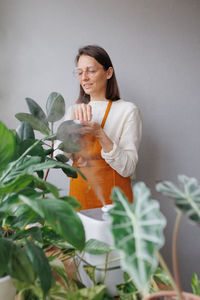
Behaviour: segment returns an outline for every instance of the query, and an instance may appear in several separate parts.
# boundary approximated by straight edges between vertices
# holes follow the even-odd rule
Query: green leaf
[[[51,226],[54,231],[60,235],[76,248],[80,250],[84,249],[85,241],[85,233],[83,225],[80,219],[77,214],[74,210],[69,204],[62,200],[49,198],[44,198],[41,202],[41,199],[32,199],[24,196],[20,196],[20,199],[34,210],[42,217],[46,220],[47,223]]]
[[[13,245],[13,243],[7,239],[3,238],[0,238],[0,279],[6,272],[7,274],[7,266],[10,259]]]
[[[3,184],[1,182],[0,187],[0,194],[3,194],[17,192],[28,186],[33,180],[34,178],[34,176],[26,174],[21,174],[23,175],[18,175],[15,179],[10,182]]]
[[[171,282],[169,278],[169,277],[164,270],[159,267],[158,267],[155,272],[154,271],[152,278],[153,276],[153,279],[165,286],[167,287],[171,287],[170,286],[172,287],[172,283]]]
[[[73,140],[69,135],[66,141],[59,144],[58,149],[62,150],[64,152],[69,153],[73,153],[80,152],[82,148],[81,147],[78,143]]]
[[[63,196],[65,197],[60,197],[60,199],[65,201],[69,204],[74,208],[76,208],[81,209],[81,205],[76,199],[76,198],[69,196]]]
[[[30,112],[32,115],[41,121],[46,124],[47,128],[49,126],[48,123],[46,116],[46,115],[40,106],[32,99],[27,97],[28,98],[25,98],[26,101]]]
[[[48,260],[43,251],[41,248],[30,242],[27,242],[26,245],[27,249],[27,253],[31,261],[35,272],[39,278],[40,282],[44,295],[46,295],[50,289],[52,284],[53,277],[52,276],[51,269]]]
[[[103,285],[96,285],[96,286],[89,288],[85,288],[78,290],[77,291],[73,293],[69,293],[67,299],[70,300],[104,300],[104,296],[105,288],[107,288]]]
[[[70,160],[69,159],[69,157],[68,159],[65,155],[61,154],[56,155],[55,158],[60,162],[65,163]]]
[[[26,122],[30,124],[34,130],[36,130],[46,135],[49,135],[50,133],[50,131],[47,125],[35,117],[30,114],[26,113],[17,113],[15,116],[18,120],[22,122]]]
[[[0,121],[0,161],[0,172],[4,169],[11,160],[14,154],[15,148],[15,138],[12,132]]]
[[[91,239],[87,241],[85,245],[84,251],[88,253],[96,255],[103,254],[111,252],[114,248],[103,242],[95,239]]]
[[[13,245],[12,251],[12,255],[10,260],[8,263],[8,274],[12,277],[18,279],[19,281],[26,282],[33,284],[36,278],[32,263],[31,262],[24,248],[23,248],[19,245],[20,246]]]
[[[195,178],[191,178],[184,175],[179,175],[178,178],[179,182],[182,186],[182,190],[180,189],[175,185],[171,182],[167,181],[162,182],[156,185],[156,190],[169,197],[173,199],[175,204],[178,209],[185,213],[188,217],[190,219],[195,222],[200,223],[200,186]]]
[[[59,93],[53,92],[49,95],[49,96],[47,100],[46,106],[47,116],[47,120],[50,122],[54,122],[59,120],[64,116],[65,112],[65,103],[64,99]]]
[[[30,147],[37,141],[33,139],[27,139],[22,141],[19,148],[19,152],[20,156]],[[43,159],[45,156],[45,152],[42,146],[42,143],[37,144],[31,151],[30,149],[29,155],[36,156],[41,156]]]
[[[194,294],[200,296],[200,279],[199,279],[197,274],[195,272],[192,276],[191,284],[192,288]]]
[[[96,266],[88,265],[84,265],[83,268],[86,273],[93,283],[95,285],[97,284],[96,279],[95,270],[96,272]]]
[[[61,123],[57,130],[56,136],[58,140],[63,141],[67,141],[70,136],[72,140],[76,141],[80,136],[79,132],[78,134],[79,129],[83,127],[83,125],[75,123],[73,120],[68,120]]]
[[[134,189],[134,204],[130,204],[122,191],[118,188],[114,188],[112,192],[112,198],[114,201],[114,207],[109,212],[112,221],[111,224],[111,230],[113,235],[115,247],[118,249],[121,255],[121,268],[129,274],[138,290],[144,292],[148,290],[148,285],[151,275],[157,267],[157,251],[161,248],[164,243],[163,229],[166,223],[166,220],[159,210],[159,205],[157,201],[151,199],[150,191],[143,182],[135,184]]]
[[[16,130],[17,133],[21,141],[28,139],[35,139],[35,135],[33,129],[30,124],[26,122],[22,122],[18,127]]]

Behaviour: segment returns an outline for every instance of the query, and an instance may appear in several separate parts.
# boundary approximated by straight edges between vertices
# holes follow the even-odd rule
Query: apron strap
[[[112,104],[112,101],[109,100],[105,113],[102,121],[101,126],[103,128],[107,118],[109,112]]]

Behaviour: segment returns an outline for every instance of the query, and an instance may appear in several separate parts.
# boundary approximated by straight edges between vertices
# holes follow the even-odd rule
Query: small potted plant
[[[164,239],[163,230],[166,224],[166,219],[160,211],[158,201],[152,199],[150,191],[144,183],[140,182],[134,185],[134,203],[130,204],[120,189],[116,188],[113,189],[112,197],[114,201],[114,207],[110,210],[109,214],[111,218],[111,231],[114,239],[114,243],[121,255],[121,266],[123,270],[127,272],[129,285],[136,287],[133,293],[135,295],[133,299],[172,299],[187,300],[200,299],[200,282],[196,274],[193,277],[192,282],[193,294],[186,293],[182,292],[180,282],[178,271],[177,256],[176,252],[178,231],[181,217],[183,213],[187,215],[192,222],[199,223],[200,219],[200,187],[196,179],[182,175],[178,177],[179,181],[183,188],[181,189],[169,181],[162,182],[156,185],[156,190],[173,199],[178,212],[173,235],[173,251],[172,256],[173,258],[174,280],[163,258],[159,252],[164,243]],[[170,286],[170,291],[158,291],[158,285],[155,290],[150,283],[152,276],[159,262],[169,279],[168,283]],[[132,294],[126,294],[127,297]]]

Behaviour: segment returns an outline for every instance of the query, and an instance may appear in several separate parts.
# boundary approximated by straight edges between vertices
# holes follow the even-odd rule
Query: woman
[[[133,199],[131,184],[131,179],[133,179],[138,158],[137,153],[141,137],[141,120],[138,108],[132,103],[120,99],[118,87],[113,66],[109,56],[103,48],[95,45],[89,45],[80,49],[76,58],[77,67],[75,71],[77,75],[80,86],[80,93],[76,105],[71,107],[67,114],[67,118],[77,120],[83,125],[80,131],[81,135],[80,142],[82,147],[82,151],[73,155],[73,166],[78,167],[87,178],[87,182],[80,176],[74,179],[70,179],[70,195],[76,197],[81,204],[83,209],[100,207],[104,204],[112,204],[110,197],[112,188],[118,185],[124,192],[131,203]]]

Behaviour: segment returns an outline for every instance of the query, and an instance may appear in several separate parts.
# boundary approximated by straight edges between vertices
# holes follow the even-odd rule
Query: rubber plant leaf
[[[69,135],[71,135],[72,140],[76,141],[80,136],[80,134],[78,132],[79,129],[83,127],[84,126],[76,123],[72,120],[68,120],[63,122],[62,122],[58,128],[57,131],[56,135],[58,140],[65,141],[67,141]]]
[[[162,194],[171,198],[174,200],[174,203],[178,209],[187,215],[189,219],[197,223],[200,223],[200,186],[198,183],[197,179],[183,175],[179,175],[178,178],[179,183],[182,187],[182,189],[175,185],[171,182],[169,181],[165,181],[157,184],[156,186],[156,190],[162,193]]]
[[[35,135],[33,129],[30,124],[26,122],[22,122],[17,128],[16,131],[21,141],[28,139],[35,139]]]
[[[149,288],[149,281],[153,272],[156,268],[158,263],[157,256],[157,251],[163,246],[164,242],[163,229],[166,224],[165,218],[161,213],[159,209],[159,205],[157,201],[151,199],[151,195],[150,191],[142,181],[134,185],[134,204],[129,203],[123,192],[117,187],[112,190],[112,198],[114,201],[114,207],[108,212],[111,217],[111,230],[114,240],[115,247],[119,250],[121,258],[121,265],[123,270],[126,271],[133,280],[134,284],[141,293],[147,293]]]
[[[17,113],[15,116],[18,120],[22,122],[26,122],[30,124],[34,130],[36,130],[40,132],[45,135],[49,135],[50,133],[49,127],[42,121],[38,119],[32,115],[27,113]]]
[[[50,122],[54,122],[59,120],[64,116],[65,112],[65,102],[63,97],[59,93],[53,92],[49,95],[49,96],[47,100],[46,106],[47,116],[47,120]]]
[[[63,237],[68,242],[75,247],[80,250],[84,249],[85,241],[85,233],[83,225],[80,219],[77,214],[74,210],[71,205],[62,200],[50,198],[43,198],[43,200],[39,199],[32,199],[28,197],[23,196],[19,196],[22,201],[28,205],[40,215],[52,228],[55,232]]]
[[[32,99],[27,97],[28,98],[25,98],[26,101],[30,112],[32,115],[41,121],[46,124],[47,128],[48,127],[48,123],[46,115],[42,109],[37,102]]]
[[[15,138],[11,130],[10,130],[0,121],[0,161],[0,173],[7,165],[11,160],[14,154],[15,150]]]

